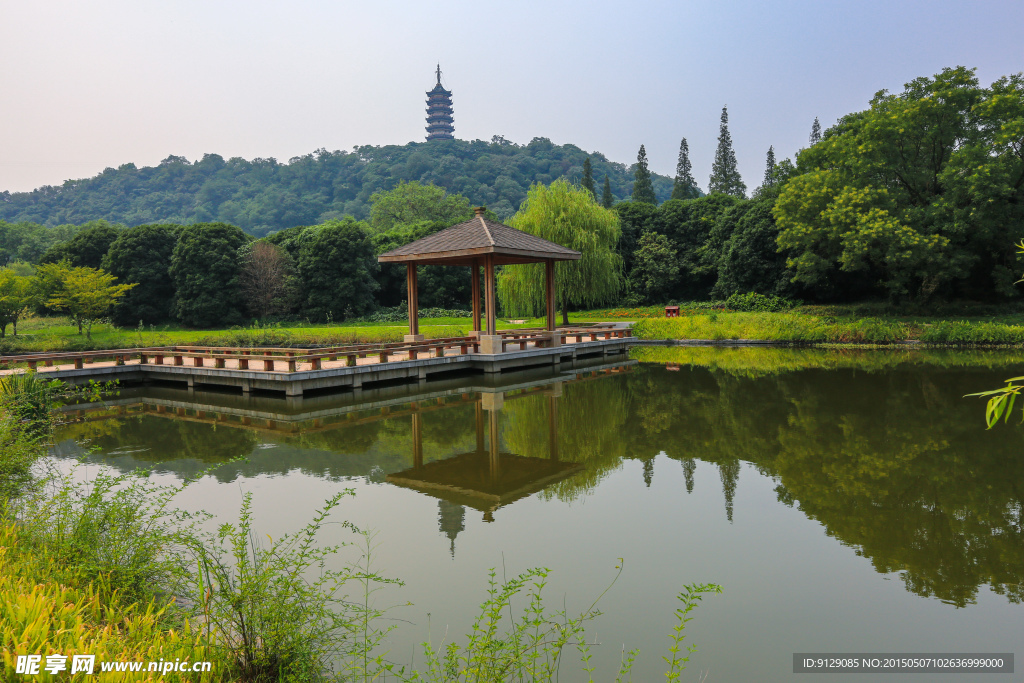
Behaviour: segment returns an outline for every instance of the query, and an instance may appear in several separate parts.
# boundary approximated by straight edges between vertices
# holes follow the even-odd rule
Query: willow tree
[[[578,261],[564,261],[555,263],[555,277],[558,307],[562,310],[562,324],[568,324],[568,310],[570,306],[593,306],[608,302],[620,291],[622,283],[622,260],[615,250],[621,232],[617,214],[601,206],[587,190],[560,179],[547,186],[536,184],[531,187],[525,201],[509,222],[512,227],[580,252],[582,256]],[[503,310],[510,315],[540,316],[545,311],[545,277],[543,263],[504,266],[498,275],[498,296]]]

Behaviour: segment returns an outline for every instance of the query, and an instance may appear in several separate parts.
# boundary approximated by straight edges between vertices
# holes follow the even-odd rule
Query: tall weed
[[[543,596],[549,570],[536,568],[499,583],[494,569],[490,571],[487,597],[463,645],[454,642],[437,644],[423,643],[427,666],[423,672],[414,672],[404,680],[428,683],[539,683],[559,680],[562,673],[574,665],[566,661],[573,650],[579,666],[588,681],[593,681],[596,670],[586,632],[586,625],[601,615],[597,603],[617,580],[622,570],[620,561],[619,572],[605,591],[585,610],[577,615],[569,615],[564,608],[552,610],[546,606]],[[668,680],[677,681],[695,647],[691,646],[682,652],[686,624],[692,619],[689,615],[704,593],[721,593],[721,587],[714,584],[691,584],[677,597],[683,604],[675,613],[677,622],[670,636],[669,655],[663,658],[669,667],[665,675]],[[624,652],[616,673],[615,681],[631,680],[631,671],[640,651]],[[513,603],[522,594],[526,602],[517,617]]]
[[[252,530],[252,494],[245,494],[238,524],[223,524],[215,536],[198,546],[197,570],[188,593],[197,600],[204,629],[220,640],[241,679],[253,681],[292,680],[313,681],[325,678],[332,668],[340,668],[347,681],[352,677],[370,680],[386,668],[381,658],[372,654],[390,629],[379,629],[376,624],[383,612],[375,609],[368,599],[377,584],[398,582],[373,573],[369,565],[370,536],[364,535],[368,545],[361,561],[340,570],[327,569],[327,560],[347,544],[320,546],[317,541],[318,532],[345,495],[354,495],[350,489],[332,497],[300,532],[272,539],[265,546]],[[355,601],[348,597],[349,583],[360,587],[363,600]],[[363,533],[348,522],[341,525],[359,534]]]

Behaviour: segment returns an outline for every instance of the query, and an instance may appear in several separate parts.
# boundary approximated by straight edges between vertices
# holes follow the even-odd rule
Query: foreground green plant
[[[32,494],[24,496],[9,509],[25,532],[25,542],[36,555],[84,581],[104,580],[127,599],[145,602],[157,596],[181,595],[188,566],[184,561],[185,553],[193,544],[193,537],[197,524],[209,516],[202,514],[191,514],[173,507],[170,501],[193,480],[177,485],[157,485],[149,480],[146,471],[114,476],[102,471],[87,481],[77,480],[79,473],[76,467],[69,473],[52,472]]]
[[[501,683],[505,682],[534,683],[557,681],[563,670],[571,666],[566,660],[568,651],[575,651],[582,671],[591,682],[596,671],[585,626],[602,614],[596,606],[622,573],[621,560],[617,574],[611,583],[586,610],[572,617],[563,609],[550,611],[545,604],[542,593],[547,584],[548,569],[534,568],[501,583],[497,582],[495,569],[490,571],[487,596],[463,646],[456,643],[424,644],[426,671],[413,673],[404,680],[431,683]],[[669,655],[663,658],[668,665],[665,677],[677,681],[696,646],[690,645],[682,655],[686,624],[692,619],[689,615],[705,593],[721,593],[721,587],[714,584],[690,584],[677,596],[683,604],[675,613],[678,622],[670,635]],[[631,671],[640,651],[634,649],[624,653],[616,673],[615,681],[631,680]],[[514,613],[513,600],[525,592],[526,603],[517,618]]]
[[[329,678],[328,673],[337,663],[345,680],[371,680],[386,668],[381,657],[373,653],[390,629],[376,626],[383,612],[374,608],[369,599],[378,584],[401,583],[373,572],[370,566],[371,537],[345,521],[340,526],[363,537],[366,543],[361,560],[339,570],[326,568],[328,559],[349,543],[323,547],[316,542],[319,531],[343,497],[355,494],[349,489],[329,499],[300,533],[285,535],[264,545],[252,530],[251,494],[245,494],[238,523],[222,525],[216,536],[198,545],[197,571],[188,592],[197,599],[203,627],[212,639],[219,640],[234,669],[245,681],[295,680],[312,681]],[[352,600],[346,592],[350,584],[359,585],[363,600]]]
[[[1001,420],[1008,422],[1018,395],[1024,390],[1024,386],[1015,382],[1024,382],[1024,376],[1006,379],[1007,386],[998,389],[968,394],[964,397],[989,397],[986,404],[985,419],[987,428],[991,429]],[[1024,415],[1021,420],[1024,421]]]
[[[21,680],[25,677],[15,673],[17,656],[27,654],[72,656],[77,654],[94,655],[98,662],[210,661],[215,657],[208,640],[186,621],[176,629],[167,628],[167,623],[172,604],[169,600],[141,603],[128,599],[104,581],[82,582],[69,578],[66,572],[35,555],[25,543],[25,532],[10,523],[0,526],[0,672],[4,680]],[[45,671],[31,678],[37,681],[67,680],[108,682],[143,680],[138,674],[110,672],[103,673],[97,668],[95,675],[53,675]],[[209,672],[183,674],[172,671],[160,677],[162,681],[200,683],[233,679],[228,670],[215,664]]]

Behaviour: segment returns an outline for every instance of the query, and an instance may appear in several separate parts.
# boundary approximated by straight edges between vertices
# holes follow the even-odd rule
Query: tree
[[[181,226],[173,225],[140,225],[122,231],[111,245],[102,262],[102,268],[123,281],[138,283],[136,287],[118,302],[112,313],[112,322],[123,327],[134,326],[140,323],[150,324],[167,320],[170,316],[175,292],[174,283],[169,274],[174,249]]]
[[[302,311],[310,320],[321,321],[340,320],[363,315],[371,311],[374,305],[373,295],[379,286],[375,279],[377,264],[366,224],[349,218],[341,221],[331,221],[309,229],[300,249],[298,265],[302,296]]]
[[[616,249],[623,259],[624,272],[628,274],[633,266],[633,260],[640,236],[645,232],[659,229],[657,220],[662,208],[654,205],[640,202],[624,201],[615,205],[613,209],[619,218],[620,234]],[[678,203],[677,200],[669,200],[666,204],[670,202]]]
[[[775,182],[775,177],[774,173],[776,164],[773,146],[770,146],[766,156],[766,168],[763,181],[762,186],[767,188],[773,186]]]
[[[179,321],[190,327],[207,328],[233,324],[241,320],[238,286],[239,269],[237,255],[239,248],[249,239],[239,228],[221,223],[198,223],[182,228],[172,254],[169,273],[176,289],[172,309]]]
[[[809,137],[809,142],[812,146],[818,143],[821,139],[821,128],[818,117],[815,117]]]
[[[779,245],[790,250],[795,280],[818,290],[838,284],[848,295],[856,291],[848,281],[858,279],[861,296],[887,293],[893,301],[912,297],[923,303],[934,295],[986,298],[1017,296],[1013,286],[1020,265],[1012,249],[1024,216],[1024,159],[1021,152],[1024,127],[1024,80],[1019,76],[1000,80],[989,89],[981,88],[972,70],[960,67],[908,82],[901,94],[877,93],[868,110],[843,117],[819,143],[799,152],[798,175],[786,181],[773,210],[780,229]]]
[[[555,268],[557,300],[562,312],[562,324],[568,324],[568,308],[572,305],[597,305],[611,300],[621,289],[622,260],[615,250],[620,234],[619,221],[615,213],[598,205],[587,191],[571,185],[561,178],[548,186],[538,184],[531,187],[526,201],[510,222],[512,227],[580,252],[581,260],[557,262]],[[545,281],[543,264],[503,266],[498,278],[498,293],[503,309],[515,315],[536,315],[545,309]]]
[[[644,145],[641,145],[638,153],[634,176],[634,183],[632,193],[632,201],[637,202],[643,202],[657,205],[657,201],[651,180],[651,176],[648,166],[647,157]]]
[[[12,323],[14,336],[17,335],[17,323],[32,307],[34,300],[31,278],[17,274],[11,269],[3,267],[0,271],[0,339],[5,337],[7,325]]]
[[[467,199],[459,195],[446,195],[443,189],[433,186],[422,186],[417,183],[404,183],[394,190],[374,194],[371,216],[377,220],[377,228],[384,229],[371,231],[376,255],[404,245],[471,218],[473,213]],[[439,266],[428,266],[419,269],[422,296],[419,302],[421,307],[435,306],[449,308],[468,305],[470,297],[470,281],[463,269]],[[377,296],[379,304],[386,306],[397,306],[407,298],[406,271],[403,264],[382,264],[377,272],[380,285]],[[487,217],[495,221],[498,217],[488,210]]]
[[[786,271],[786,253],[780,253],[777,247],[778,228],[772,213],[774,200],[763,197],[743,204],[743,211],[728,212],[720,218],[714,230],[729,234],[720,249],[717,261],[717,282],[711,294],[715,297],[726,298],[735,293],[755,292],[766,295],[787,296],[794,294],[794,287],[789,281],[791,274]]]
[[[630,275],[630,288],[644,303],[652,303],[667,300],[669,293],[674,289],[679,273],[679,264],[676,252],[668,238],[655,232],[647,231],[641,235],[638,248],[634,256],[634,265]]]
[[[261,320],[265,320],[269,315],[288,310],[294,281],[294,262],[286,250],[282,247],[262,239],[243,245],[239,252],[240,271],[239,276],[239,289],[244,298],[248,311]]]
[[[700,192],[692,175],[692,167],[689,158],[688,142],[684,137],[680,144],[680,148],[671,198],[684,200],[696,198],[700,196]]]
[[[83,266],[97,269],[101,267],[103,258],[111,245],[118,237],[121,227],[113,225],[104,220],[96,220],[84,225],[81,230],[68,241],[56,243],[45,252],[40,258],[40,263],[56,263],[66,259],[70,262],[71,266]]]
[[[473,213],[468,199],[460,194],[448,194],[444,188],[431,184],[422,184],[416,181],[402,182],[392,190],[375,192],[370,198],[372,205],[370,212],[370,227],[373,233],[385,232],[396,227],[426,221],[443,223],[449,226],[471,218]]]
[[[584,160],[583,169],[583,174],[581,184],[583,188],[588,190],[595,199],[597,198],[595,183],[594,180],[590,158],[589,156]]]
[[[741,198],[745,197],[746,186],[742,181],[739,173],[736,157],[732,146],[731,135],[728,129],[728,116],[727,107],[723,107],[720,122],[720,132],[715,157],[709,182],[709,193],[721,193]]]
[[[116,302],[135,286],[135,284],[114,284],[118,278],[99,269],[87,267],[65,267],[63,263],[43,265],[39,268],[53,267],[60,271],[60,287],[46,303],[50,308],[67,314],[77,326],[80,336],[84,329],[87,338],[91,338],[91,326],[99,319],[105,316]]]
[[[612,194],[610,183],[608,175],[605,175],[601,202],[603,207],[607,209],[611,209],[614,202],[614,198]]]

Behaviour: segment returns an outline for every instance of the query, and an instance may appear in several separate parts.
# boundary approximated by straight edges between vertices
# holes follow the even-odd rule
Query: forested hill
[[[315,224],[345,215],[367,218],[372,193],[393,188],[402,180],[436,184],[450,192],[465,195],[475,205],[486,205],[502,219],[516,212],[532,182],[548,184],[562,176],[579,183],[587,153],[574,145],[556,145],[544,137],[521,146],[496,135],[491,142],[448,140],[388,146],[361,146],[350,152],[322,150],[281,163],[272,158],[247,160],[210,154],[193,163],[180,156],[169,156],[157,166],[138,168],[132,163],[107,169],[95,177],[21,193],[0,192],[0,220],[33,222],[46,225],[79,224],[98,219],[130,225],[165,222],[183,224],[216,220],[234,224],[255,235],[301,225]],[[616,200],[628,198],[632,188],[632,167],[609,161],[600,153],[590,155],[599,196],[606,173]],[[668,200],[672,190],[672,178],[651,175],[658,202]]]

